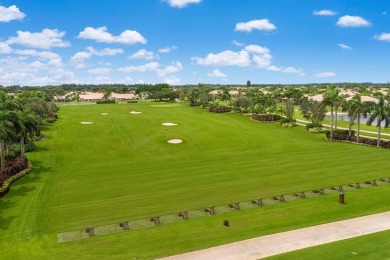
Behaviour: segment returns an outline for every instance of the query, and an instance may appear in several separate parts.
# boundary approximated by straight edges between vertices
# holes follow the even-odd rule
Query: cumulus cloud
[[[197,4],[201,2],[201,0],[165,0],[171,7],[182,8],[188,6],[190,4]]]
[[[354,16],[347,15],[340,17],[338,20],[337,25],[341,27],[367,27],[371,25],[368,21],[363,18],[359,16]]]
[[[326,16],[333,16],[337,14],[335,11],[329,10],[327,9],[323,9],[325,10],[317,10],[313,11],[313,15]]]
[[[177,49],[177,47],[175,46],[171,46],[169,47],[158,49],[159,54],[160,53],[168,53],[172,51]]]
[[[132,66],[124,67],[117,69],[121,72],[127,73],[134,72],[139,72],[156,71],[158,68],[159,70],[159,63],[155,62],[151,62],[146,64],[138,66]]]
[[[17,31],[17,37],[11,37],[5,42],[11,45],[16,44],[28,47],[42,49],[49,49],[53,47],[69,47],[70,43],[61,39],[65,36],[65,33],[55,29],[54,30],[46,28],[41,32],[36,33],[32,33],[27,31]]]
[[[114,49],[110,48],[105,48],[100,51],[97,50],[90,46],[91,47],[87,47],[85,51],[78,52],[74,55],[71,58],[71,62],[76,65],[77,68],[81,68],[85,67],[85,63],[84,65],[85,60],[89,59],[93,56],[113,56],[115,55],[124,53],[123,49],[118,48]]]
[[[270,50],[267,48],[257,45],[249,45],[245,47],[245,51],[249,52],[250,53],[254,53],[252,60],[255,62],[258,67],[263,68],[269,67],[271,64],[272,57],[270,54]]]
[[[255,29],[256,30],[267,31],[271,31],[277,29],[277,28],[274,24],[270,23],[268,19],[262,19],[260,20],[254,20],[246,22],[240,22],[236,24],[235,31],[241,31],[250,32]]]
[[[352,48],[350,46],[340,43],[339,42],[338,46],[343,49],[348,50],[352,50]]]
[[[167,66],[162,69],[159,69],[156,71],[158,76],[161,77],[163,77],[169,74],[176,73],[182,70],[183,68],[182,64],[179,62],[175,62],[171,65]]]
[[[214,69],[212,73],[210,73],[206,74],[210,77],[221,78],[225,78],[228,76],[222,72],[218,69]]]
[[[111,43],[116,43],[130,45],[138,43],[146,44],[147,40],[139,33],[136,31],[126,30],[122,32],[119,36],[113,36],[111,33],[107,32],[107,27],[106,28],[105,26],[96,28],[90,27],[86,27],[83,31],[79,33],[78,38],[81,39],[85,39],[94,40],[98,42]]]
[[[91,69],[87,71],[90,74],[107,74],[111,72],[113,70],[106,68],[98,68],[94,69]]]
[[[9,22],[13,20],[22,20],[26,15],[22,12],[19,9],[16,5],[9,6],[8,8],[0,5],[0,22]]]
[[[299,68],[289,67],[278,67],[273,65],[267,68],[268,71],[280,72],[290,74],[298,74],[300,76],[305,76],[303,69]]]
[[[382,41],[390,42],[390,33],[383,33],[379,35],[376,35],[375,37],[376,39]],[[0,48],[1,50],[1,46]]]
[[[200,65],[207,66],[233,66],[246,67],[250,65],[251,61],[249,57],[249,55],[247,51],[234,52],[230,50],[228,50],[215,54],[209,53],[205,58],[195,57],[193,57],[190,59]]]
[[[7,54],[12,53],[13,50],[12,49],[8,44],[4,42],[0,42],[0,53],[3,54]]]
[[[139,59],[152,60],[156,58],[157,58],[153,51],[147,51],[146,49],[142,49],[129,56],[130,59]]]
[[[333,77],[336,76],[336,73],[332,72],[323,72],[315,74],[316,77],[319,78]]]
[[[29,56],[36,57],[46,60],[49,60],[49,64],[51,65],[58,66],[62,65],[62,60],[60,55],[59,54],[48,51],[39,51],[31,49],[26,49],[28,50],[15,50],[15,53],[19,55]]]
[[[178,85],[180,82],[180,78],[174,76],[171,76],[164,78],[164,83],[171,85]]]

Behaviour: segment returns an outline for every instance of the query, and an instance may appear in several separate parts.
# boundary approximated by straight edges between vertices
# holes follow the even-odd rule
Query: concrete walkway
[[[390,212],[387,212],[378,214],[335,222],[296,230],[280,233],[265,236],[241,241],[179,255],[163,258],[165,260],[200,260],[213,259],[211,260],[221,259],[244,260],[257,259],[297,250],[305,248],[369,234],[390,229]]]

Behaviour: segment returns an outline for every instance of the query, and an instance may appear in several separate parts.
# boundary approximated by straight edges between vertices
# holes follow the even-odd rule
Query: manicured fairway
[[[377,200],[378,207],[372,207],[368,201],[365,208],[354,205],[352,211],[338,215],[337,208],[304,222],[293,214],[291,225],[270,221],[261,232],[255,228],[259,224],[253,219],[272,209],[265,209],[228,213],[229,217],[241,219],[243,228],[225,238],[219,234],[209,235],[203,234],[216,231],[224,215],[176,224],[56,245],[56,233],[88,227],[114,223],[128,219],[136,219],[277,195],[374,179],[388,176],[390,150],[324,141],[323,136],[309,134],[301,127],[286,129],[277,124],[262,124],[234,114],[213,114],[199,108],[189,108],[188,104],[150,103],[146,102],[137,104],[72,106],[62,106],[59,121],[47,129],[48,138],[39,142],[37,151],[28,155],[35,169],[27,176],[13,185],[10,193],[0,200],[0,243],[10,249],[8,255],[46,257],[52,253],[64,258],[69,254],[74,257],[103,255],[115,257],[155,257],[200,248],[291,228],[366,214],[390,209],[382,195],[390,190],[384,187],[372,188],[379,192]],[[318,199],[314,201],[310,200],[272,207],[276,215],[308,209],[321,212],[322,206]],[[189,236],[205,235],[205,240],[192,238],[189,244],[172,238],[172,232],[182,238]],[[175,138],[182,139],[182,144],[168,144],[167,140]],[[166,122],[178,124],[177,126],[161,126]],[[177,245],[169,244],[168,240],[176,241]],[[138,110],[141,114],[130,114]]]

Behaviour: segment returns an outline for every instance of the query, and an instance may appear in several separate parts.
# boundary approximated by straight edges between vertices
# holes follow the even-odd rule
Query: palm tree
[[[25,157],[25,140],[26,138],[34,136],[40,133],[39,124],[38,120],[30,110],[23,110],[25,111],[21,111],[16,114],[16,119],[14,123],[15,133],[19,137],[20,143],[21,155],[24,159]]]
[[[367,122],[367,125],[371,125],[376,119],[377,123],[376,127],[378,128],[378,132],[377,147],[381,146],[380,145],[381,124],[384,120],[385,125],[383,126],[386,128],[389,126],[390,122],[390,110],[385,101],[383,95],[381,98],[380,96],[378,103],[373,103],[372,108],[371,114]]]
[[[366,118],[368,113],[370,110],[371,104],[368,102],[362,102],[361,97],[358,93],[357,95],[356,95],[352,98],[351,109],[353,114],[356,115],[357,121],[357,137],[356,141],[359,142],[360,140],[360,122],[361,116],[364,116]]]
[[[335,119],[334,118],[334,111],[336,108],[336,127],[337,125],[337,110],[339,105],[338,105],[340,101],[339,91],[338,88],[335,88],[329,87],[327,91],[324,96],[324,100],[325,104],[330,106],[331,110],[331,117],[330,136],[330,141],[333,141],[333,135]]]
[[[0,170],[4,172],[6,162],[5,159],[5,144],[11,140],[14,135],[13,126],[13,125],[10,119],[11,119],[12,115],[7,111],[0,111]]]

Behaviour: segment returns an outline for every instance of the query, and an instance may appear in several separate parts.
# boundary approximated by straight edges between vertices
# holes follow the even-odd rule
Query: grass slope
[[[378,207],[373,207],[368,201],[365,208],[358,205],[350,212],[339,213],[336,208],[328,213],[318,214],[323,211],[321,202],[310,200],[256,210],[251,210],[154,228],[56,245],[56,234],[65,231],[118,222],[127,219],[135,219],[246,200],[378,178],[387,176],[389,150],[323,141],[323,136],[310,135],[301,128],[285,129],[276,124],[261,124],[238,115],[228,114],[212,114],[204,110],[176,104],[140,103],[142,104],[71,106],[62,107],[59,121],[47,130],[48,138],[39,142],[37,151],[28,155],[35,167],[30,174],[14,184],[9,194],[0,200],[0,243],[8,249],[6,255],[24,258],[29,256],[49,258],[52,253],[62,259],[68,256],[77,257],[109,256],[113,258],[130,257],[153,257],[171,254],[307,225],[388,210],[389,206],[383,206],[384,199],[378,194]],[[222,233],[204,235],[220,229],[219,224],[226,216],[242,223],[227,237]],[[183,144],[175,145],[165,143],[170,138],[184,139]],[[307,215],[312,209],[317,216],[302,222],[302,214]],[[264,214],[269,216],[264,225],[253,220]],[[291,221],[277,220],[277,215],[288,216],[292,211]],[[164,121],[180,124],[173,127],[160,126]],[[388,192],[387,188],[377,187],[375,191]],[[132,110],[143,111],[138,115],[129,114]],[[95,123],[89,125],[79,124],[86,121]]]

